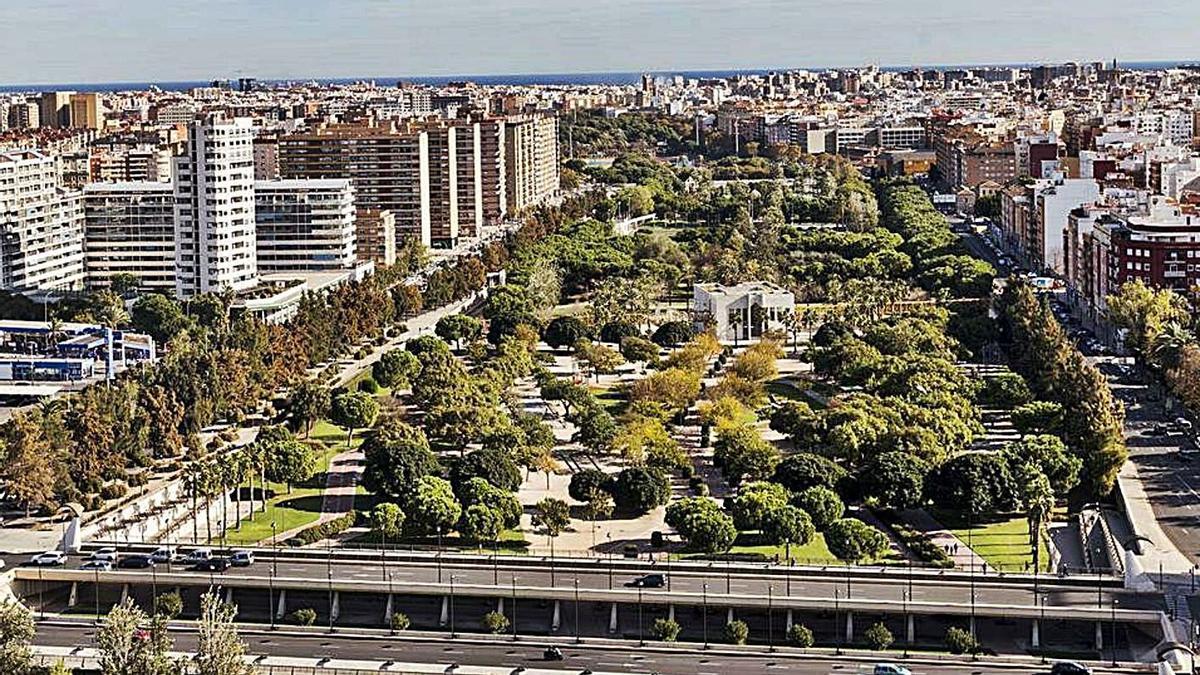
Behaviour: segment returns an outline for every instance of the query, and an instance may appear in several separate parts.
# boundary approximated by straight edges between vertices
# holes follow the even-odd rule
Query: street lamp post
[[[437,567],[437,575],[438,583],[442,584],[442,528],[439,524],[437,528],[437,535],[438,543],[436,555]]]
[[[576,643],[581,642],[580,636],[579,619],[579,580],[577,576],[574,580],[574,619],[575,639]]]
[[[452,639],[456,638],[455,625],[455,580],[457,579],[457,575],[452,574],[450,577],[450,601],[449,605],[450,631],[450,636]]]
[[[906,632],[904,644],[904,657],[908,658],[908,648],[909,644],[908,635],[908,628],[910,619],[908,609],[908,602],[911,591],[902,591],[903,612],[905,617],[905,630]]]
[[[517,603],[516,582],[517,578],[514,574],[511,578],[511,585],[512,591],[511,600],[512,622],[512,638],[515,642],[518,638],[517,617]]]
[[[834,597],[835,611],[834,624],[836,647],[835,652],[837,655],[841,655],[841,632],[839,628],[840,608],[840,590],[836,588],[834,590]]]
[[[768,646],[770,653],[775,651],[773,640],[773,585],[768,585]]]
[[[494,585],[498,585],[498,535],[493,538],[493,561]]]
[[[639,584],[637,588],[638,594],[638,624],[639,646],[644,646],[643,623],[642,586]]]
[[[704,583],[702,586],[703,592],[703,609],[702,620],[704,645],[704,649],[709,649],[708,632],[708,622],[707,599],[708,584]]]
[[[94,599],[96,623],[99,624],[100,620],[99,582],[99,572],[98,568],[94,568]]]
[[[1116,609],[1118,601],[1114,596],[1111,601],[1110,631],[1111,651],[1111,664],[1114,669],[1117,665],[1116,625]]]
[[[1049,597],[1043,594],[1040,598],[1040,612],[1039,627],[1039,648],[1041,652],[1041,663],[1044,664],[1047,662],[1046,657],[1046,649],[1044,644],[1044,640],[1042,636],[1042,632],[1045,626],[1045,605]]]

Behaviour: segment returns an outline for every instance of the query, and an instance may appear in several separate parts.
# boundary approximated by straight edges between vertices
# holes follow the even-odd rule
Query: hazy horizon
[[[1151,0],[1132,11],[1124,1],[1096,0],[1074,11],[1040,0],[1012,0],[1004,5],[967,0],[949,6],[942,0],[913,0],[905,4],[876,0],[848,0],[835,4],[813,0],[611,0],[605,4],[576,0],[475,0],[256,0],[207,0],[203,3],[160,0],[45,0],[35,5],[0,6],[0,19],[9,48],[0,67],[0,84],[182,82],[251,76],[266,80],[415,77],[744,70],[867,65],[960,65],[1078,61],[1186,61],[1200,57],[1193,33],[1200,20],[1200,4],[1189,0]]]

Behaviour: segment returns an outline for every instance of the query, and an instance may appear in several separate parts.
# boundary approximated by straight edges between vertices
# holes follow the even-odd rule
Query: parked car
[[[156,563],[169,563],[174,559],[175,555],[174,551],[169,547],[159,547],[149,555]]]
[[[228,558],[215,556],[197,562],[194,566],[195,571],[224,572],[230,567],[230,562]]]
[[[188,553],[179,559],[179,562],[186,564],[193,564],[207,560],[212,557],[212,549],[206,548],[198,548]]]
[[[560,648],[554,646],[546,648],[543,653],[544,660],[549,661],[560,661],[564,659],[564,656]]]
[[[36,555],[30,559],[30,563],[37,566],[55,566],[65,564],[67,557],[65,553],[58,551],[47,551]]]
[[[1191,431],[1193,427],[1192,423],[1184,417],[1177,417],[1174,421],[1174,427],[1178,430],[1184,432]]]
[[[89,556],[88,560],[106,560],[114,563],[118,557],[118,553],[116,547],[105,547],[92,552]]]
[[[113,567],[112,561],[107,560],[88,560],[79,569],[90,571],[111,571]]]
[[[125,556],[119,560],[117,567],[123,569],[144,569],[154,567],[155,561],[151,554],[135,554]]]
[[[254,554],[252,551],[244,550],[237,550],[232,553],[230,557],[230,565],[238,567],[247,567],[253,564],[254,560]]]
[[[650,588],[661,588],[665,586],[666,578],[665,574],[649,574],[634,580],[628,585],[633,587]]]
[[[1064,661],[1053,664],[1051,671],[1051,675],[1091,675],[1091,669],[1084,665],[1076,662],[1069,662]]]
[[[873,675],[911,675],[911,671],[903,666],[887,663],[883,663],[874,665]]]

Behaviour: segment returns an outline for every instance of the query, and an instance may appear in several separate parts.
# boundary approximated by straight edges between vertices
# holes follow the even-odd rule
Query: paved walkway
[[[902,517],[915,529],[927,535],[937,545],[945,549],[949,547],[948,555],[954,563],[956,568],[969,570],[984,571],[988,570],[988,563],[964,542],[938,521],[924,509],[910,509],[902,512]]]
[[[342,452],[332,458],[326,477],[326,486],[323,491],[322,509],[317,519],[307,524],[278,533],[276,541],[284,541],[297,535],[302,531],[345,515],[353,509],[356,491],[362,469],[364,456],[361,450],[354,448]],[[272,539],[265,539],[258,545],[269,545]]]

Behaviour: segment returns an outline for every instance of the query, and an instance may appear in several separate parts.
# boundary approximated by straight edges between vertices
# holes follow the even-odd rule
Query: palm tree
[[[1187,328],[1177,321],[1169,321],[1163,325],[1162,329],[1155,335],[1150,346],[1151,355],[1166,371],[1178,367],[1184,346],[1195,343],[1196,338]]]
[[[1040,569],[1040,548],[1039,544],[1042,532],[1046,525],[1051,519],[1054,506],[1054,495],[1048,480],[1044,475],[1039,472],[1036,479],[1030,481],[1026,488],[1027,502],[1027,509],[1026,516],[1029,527],[1031,551],[1035,570]]]

